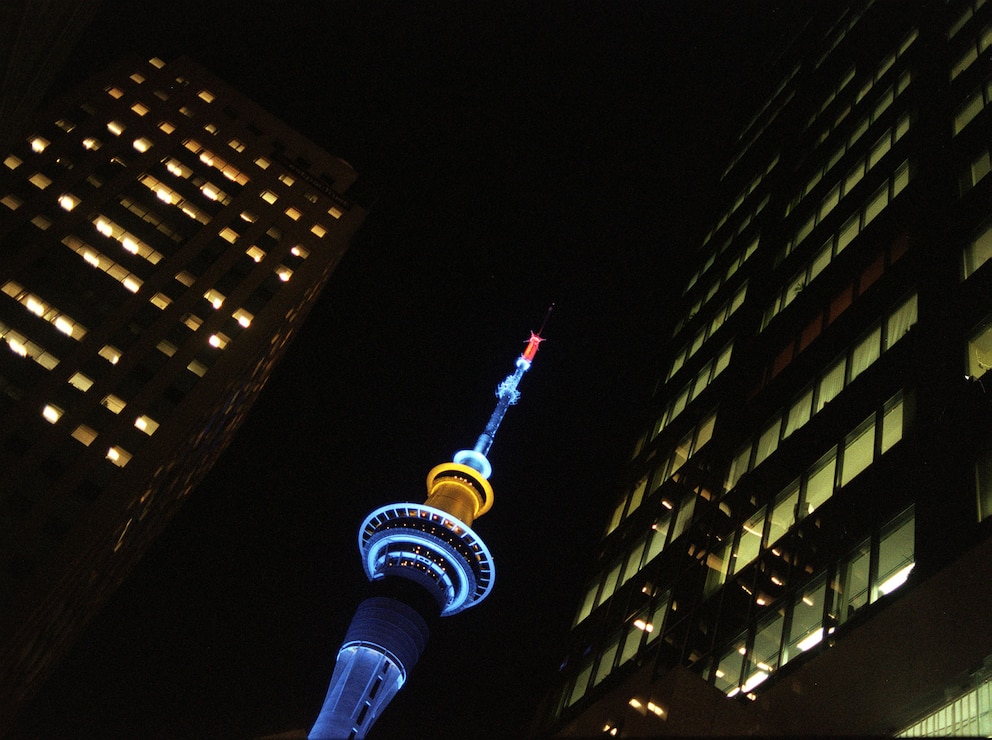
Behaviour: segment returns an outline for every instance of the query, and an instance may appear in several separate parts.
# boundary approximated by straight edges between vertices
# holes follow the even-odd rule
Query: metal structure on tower
[[[324,704],[308,736],[309,740],[362,739],[407,678],[426,645],[432,623],[437,617],[455,614],[481,602],[492,591],[496,572],[491,554],[482,539],[472,530],[473,521],[491,509],[495,495],[488,480],[493,470],[487,456],[506,410],[520,399],[519,384],[537,354],[551,307],[538,331],[532,333],[512,372],[496,388],[497,405],[473,448],[458,451],[449,462],[434,467],[427,475],[427,500],[423,503],[395,503],[380,507],[368,515],[359,529],[358,543],[365,572],[376,593],[360,603],[338,654]]]

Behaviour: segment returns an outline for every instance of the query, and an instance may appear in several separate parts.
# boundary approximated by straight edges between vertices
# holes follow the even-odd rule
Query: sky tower
[[[529,369],[542,341],[541,333],[551,311],[550,307],[538,332],[532,332],[512,372],[496,388],[497,405],[473,448],[457,451],[452,460],[435,467],[427,473],[427,499],[423,504],[399,503],[384,505],[368,515],[359,529],[358,542],[366,575],[372,581],[374,594],[360,603],[340,648],[324,704],[308,736],[309,740],[361,739],[401,687],[426,646],[431,624],[439,617],[455,614],[483,601],[494,587],[495,565],[483,540],[470,528],[476,518],[490,510],[495,496],[488,479],[493,469],[487,455],[506,410],[519,400],[518,384]]]

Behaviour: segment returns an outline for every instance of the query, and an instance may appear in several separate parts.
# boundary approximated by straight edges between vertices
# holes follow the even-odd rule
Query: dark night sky
[[[493,392],[552,301],[557,303],[542,349],[491,449],[496,507],[474,525],[497,560],[496,588],[484,604],[440,624],[410,680],[372,732],[380,738],[514,738],[527,725],[560,660],[568,627],[638,421],[643,419],[663,330],[671,328],[668,298],[683,285],[685,243],[698,240],[709,217],[697,198],[726,161],[731,135],[751,113],[750,72],[804,12],[798,2],[342,2],[106,2],[59,81],[63,87],[125,55],[193,58],[370,178],[379,196],[365,225],[233,445],[99,617],[24,717],[22,737],[127,738],[239,738],[309,727],[322,702],[338,646],[364,587],[355,534],[365,514],[382,503],[423,500],[426,471],[474,442],[494,404]]]

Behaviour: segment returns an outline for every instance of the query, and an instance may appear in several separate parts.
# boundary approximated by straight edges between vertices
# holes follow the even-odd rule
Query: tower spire
[[[506,410],[521,397],[517,387],[536,356],[552,306],[548,310],[538,332],[532,332],[512,372],[496,387],[497,404],[474,448],[457,452],[451,461],[434,467],[427,475],[427,499],[423,504],[397,503],[380,507],[367,516],[359,530],[358,544],[366,574],[376,593],[359,604],[340,649],[323,707],[309,734],[308,740],[361,739],[403,684],[427,643],[431,623],[439,616],[449,616],[475,605],[487,597],[494,585],[495,568],[491,554],[482,539],[471,529],[474,520],[491,509],[495,495],[488,479],[493,470],[486,456]]]
[[[538,332],[531,331],[524,350],[515,362],[515,370],[498,385],[496,390],[497,404],[488,421],[483,432],[479,436],[473,449],[460,450],[453,458],[454,462],[463,464],[473,468],[488,479],[493,469],[487,457],[496,433],[509,406],[516,404],[521,396],[517,388],[524,374],[529,370],[541,343],[545,340],[541,335],[554,308],[554,303],[548,308]]]

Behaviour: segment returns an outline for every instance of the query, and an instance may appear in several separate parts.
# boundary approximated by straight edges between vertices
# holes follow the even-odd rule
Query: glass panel
[[[824,577],[820,577],[806,586],[792,603],[792,619],[782,660],[783,664],[819,643],[823,636],[823,625],[824,603],[826,592],[826,581]]]
[[[640,505],[647,485],[647,475],[641,478],[635,486],[631,495],[630,502],[628,509],[628,515],[636,509]]]
[[[815,256],[810,266],[809,277],[810,281],[816,278],[825,267],[830,263],[832,250],[832,239],[827,241]]]
[[[883,410],[882,435],[880,453],[884,453],[902,438],[903,428],[903,396],[899,394],[886,404]]]
[[[659,597],[654,606],[649,622],[652,626],[652,630],[647,635],[646,642],[649,643],[658,638],[664,629],[664,622],[669,604],[670,600],[670,593],[666,592],[663,596]]]
[[[635,656],[640,645],[641,640],[645,634],[645,630],[637,626],[637,622],[646,625],[650,622],[649,621],[647,610],[641,610],[635,617],[629,626],[626,634],[618,665],[622,665]]]
[[[738,693],[743,664],[744,654],[746,650],[744,638],[742,635],[726,653],[722,655],[714,671],[715,687],[730,696]]]
[[[592,660],[588,659],[581,669],[579,673],[568,700],[568,705],[572,704],[584,695],[592,670]]]
[[[702,367],[697,376],[694,385],[691,398],[695,399],[709,383],[712,366],[712,360]]]
[[[621,585],[625,583],[639,571],[642,556],[648,539],[644,537],[634,546],[627,560],[626,566],[624,570],[624,574],[620,582]]]
[[[886,183],[874,193],[864,211],[864,225],[866,226],[888,205],[888,184]]]
[[[671,517],[667,515],[662,517],[652,525],[652,532],[650,540],[650,544],[645,559],[645,565],[652,560],[664,549]]]
[[[730,571],[732,548],[733,541],[729,541],[712,551],[707,557],[706,564],[708,568],[704,589],[704,595],[709,596],[724,584]]]
[[[699,426],[693,449],[693,455],[700,449],[711,439],[713,430],[715,423],[716,414],[714,412],[704,419]]]
[[[844,387],[844,380],[846,361],[846,357],[842,356],[835,361],[826,371],[820,381],[819,385],[816,411],[819,412],[823,407],[840,393]]]
[[[696,501],[696,497],[694,493],[686,496],[683,500],[680,506],[672,527],[670,535],[670,541],[674,542],[688,527],[692,518]]]
[[[676,448],[673,457],[673,461],[671,469],[673,473],[679,469],[687,460],[689,456],[691,442],[692,440],[693,431],[690,431],[681,439]]]
[[[619,634],[617,634],[611,640],[604,651],[602,652],[593,683],[594,687],[596,685],[612,671],[614,661],[619,645]]]
[[[907,515],[902,516],[882,532],[879,547],[878,584],[877,590],[879,596],[890,593],[904,584],[914,566],[915,558],[915,518],[911,512]]]
[[[964,277],[967,278],[973,273],[992,256],[992,226],[990,226],[966,247],[964,255]]]
[[[917,309],[918,303],[917,296],[915,293],[889,316],[886,327],[886,350],[902,338],[917,321]]]
[[[712,377],[715,378],[728,366],[730,360],[732,349],[732,342],[724,348],[715,363]]]
[[[812,408],[813,391],[810,387],[792,406],[789,410],[782,438],[786,438],[809,421]]]
[[[604,585],[597,601],[597,606],[609,598],[613,593],[617,585],[621,565],[621,561],[617,560],[613,564],[604,581]]]
[[[760,622],[757,626],[753,646],[748,658],[744,687],[747,692],[756,687],[778,668],[784,619],[781,613],[774,613]]]
[[[832,496],[835,477],[836,448],[833,448],[811,468],[808,474],[804,499],[804,516],[810,514]]]
[[[847,485],[855,476],[865,469],[872,463],[874,451],[874,414],[847,437],[844,449],[842,474],[841,475],[841,486]]]
[[[992,448],[981,454],[976,461],[976,479],[978,514],[978,520],[983,520],[992,514]]]
[[[752,445],[748,444],[739,451],[733,460],[729,471],[726,486],[727,491],[732,489],[740,478],[748,469]]]
[[[968,343],[968,373],[973,377],[981,377],[992,365],[992,322],[988,322]]]
[[[776,418],[762,433],[757,443],[754,465],[756,467],[765,459],[777,449],[780,434],[781,418]]]
[[[599,580],[598,580],[588,588],[586,592],[585,597],[575,619],[574,624],[577,624],[583,620],[591,612],[597,591],[599,587]]]
[[[786,490],[779,494],[774,503],[769,518],[769,525],[766,546],[770,546],[786,533],[796,520],[796,509],[799,498],[799,481],[797,478]]]
[[[838,623],[842,624],[846,622],[868,603],[869,591],[870,559],[870,540],[865,540],[840,566],[836,616]]]
[[[878,359],[880,352],[880,344],[881,334],[880,327],[876,327],[872,332],[858,343],[853,351],[852,356],[850,379],[852,381]]]
[[[754,560],[760,553],[765,517],[765,508],[763,507],[745,523],[740,533],[740,537],[733,568],[733,572],[739,572]]]

